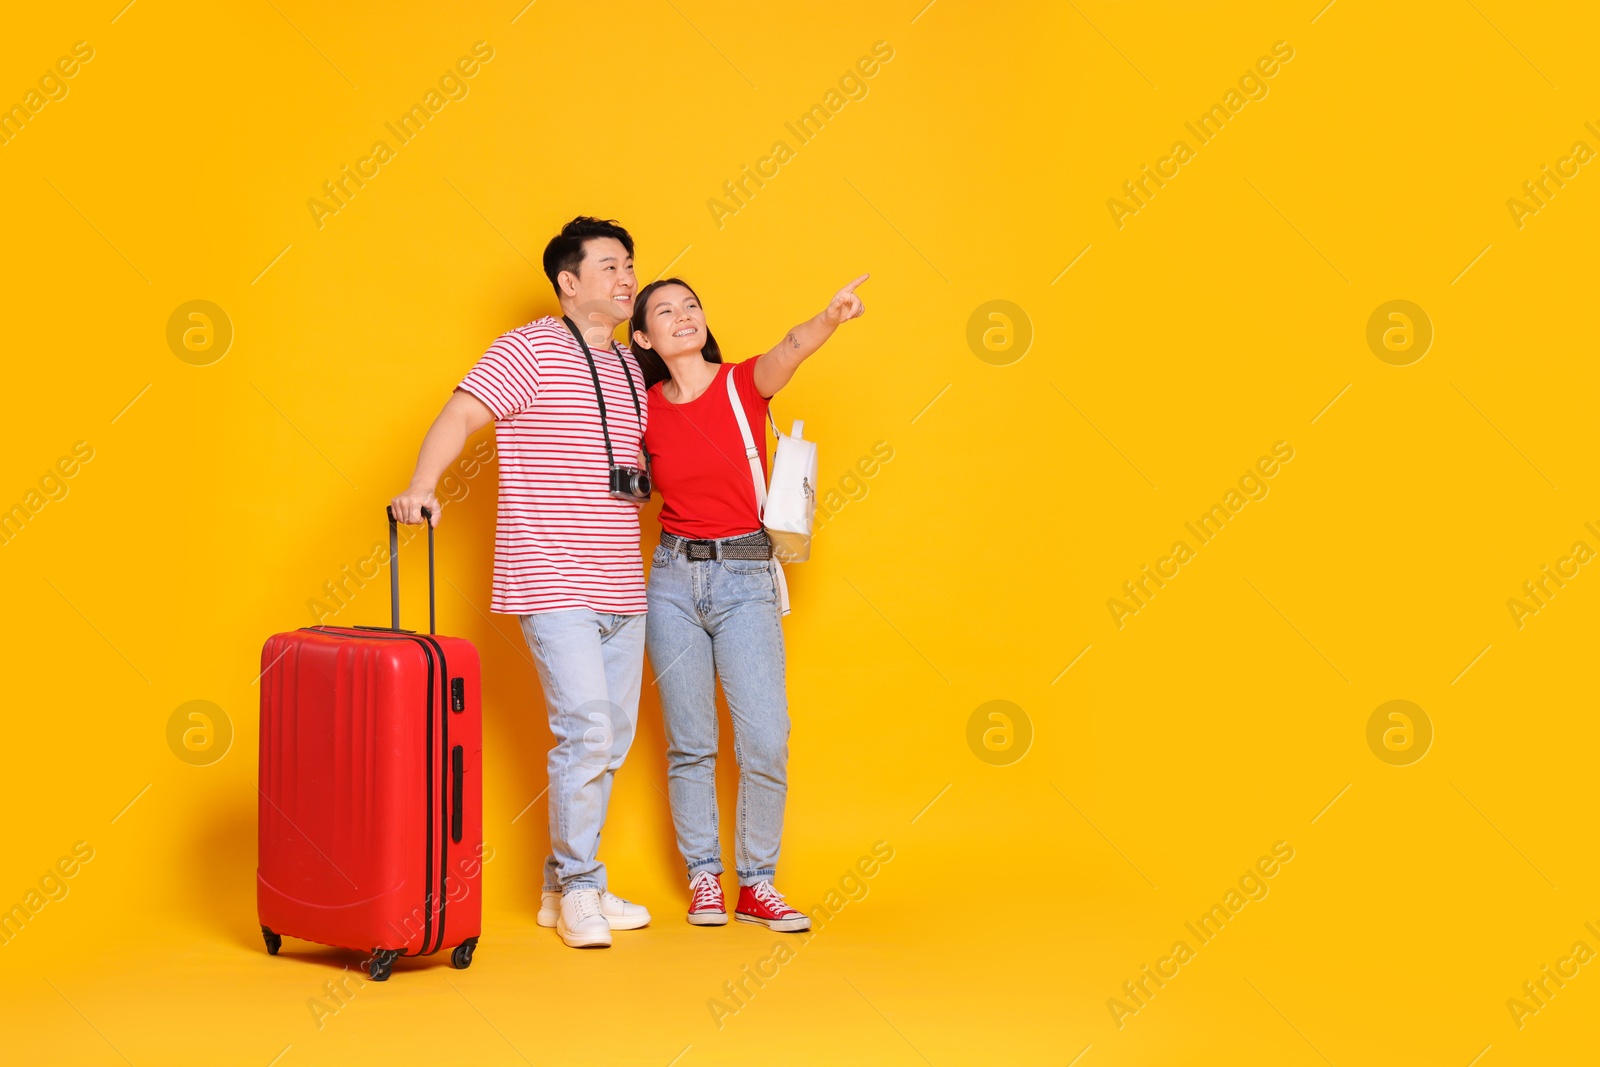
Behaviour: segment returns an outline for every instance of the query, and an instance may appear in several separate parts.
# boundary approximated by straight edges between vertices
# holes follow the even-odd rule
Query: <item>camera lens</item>
[[[651,492],[651,486],[648,473],[641,469],[629,467],[613,467],[610,476],[610,484],[613,495],[619,495],[637,499],[648,498]]]

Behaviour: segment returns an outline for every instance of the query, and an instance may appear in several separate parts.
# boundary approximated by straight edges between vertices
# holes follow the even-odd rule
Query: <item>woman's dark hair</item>
[[[652,350],[638,346],[633,336],[635,332],[649,333],[645,325],[646,311],[650,295],[659,288],[671,285],[682,286],[704,307],[697,294],[689,284],[680,278],[672,277],[653,282],[644,287],[635,297],[635,305],[630,324],[629,343],[642,369],[647,390],[655,384],[670,379],[670,373],[659,355]],[[702,355],[706,362],[717,364],[723,362],[719,346],[708,325]]]

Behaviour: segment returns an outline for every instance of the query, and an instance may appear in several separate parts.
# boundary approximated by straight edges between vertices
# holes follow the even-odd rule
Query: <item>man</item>
[[[543,265],[565,317],[583,334],[589,356],[560,317],[545,317],[500,336],[457,387],[424,438],[410,487],[391,502],[401,522],[420,523],[426,506],[437,526],[442,508],[434,488],[472,433],[495,419],[500,474],[491,611],[518,615],[540,676],[555,744],[548,758],[551,851],[545,866],[539,925],[553,926],[568,947],[607,947],[613,930],[646,926],[649,911],[610,893],[597,851],[615,774],[634,740],[641,683],[646,606],[637,501],[611,493],[611,468],[640,463],[645,417],[643,376],[631,352],[611,339],[616,326],[630,321],[636,287],[630,234],[615,222],[581,216],[569,222],[545,249]]]

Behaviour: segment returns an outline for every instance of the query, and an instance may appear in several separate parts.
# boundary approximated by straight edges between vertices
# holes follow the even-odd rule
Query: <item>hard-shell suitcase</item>
[[[263,647],[260,708],[258,916],[268,951],[276,956],[284,935],[370,953],[367,972],[375,981],[386,981],[397,957],[432,954],[449,944],[455,967],[469,966],[481,929],[482,812],[480,662],[470,641],[435,634],[433,528],[428,526],[430,625],[428,635],[400,629],[396,522],[389,516],[391,627],[314,626],[272,636]]]

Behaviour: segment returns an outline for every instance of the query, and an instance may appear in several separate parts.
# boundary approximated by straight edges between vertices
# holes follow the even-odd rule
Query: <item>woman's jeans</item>
[[[679,847],[691,878],[701,870],[722,874],[714,771],[719,739],[714,687],[719,677],[733,723],[735,753],[740,769],[736,826],[736,870],[741,886],[774,878],[779,852],[786,792],[787,741],[790,727],[785,688],[785,653],[772,560],[689,560],[680,547],[676,552],[657,546],[649,579],[646,641],[662,703],[667,746],[669,796]]]

